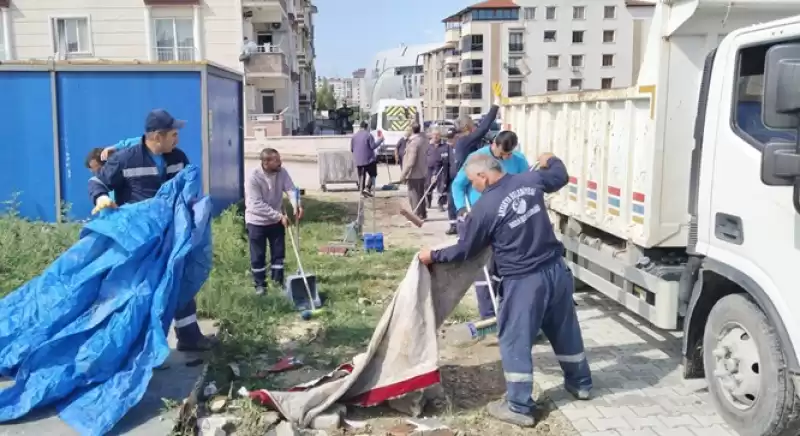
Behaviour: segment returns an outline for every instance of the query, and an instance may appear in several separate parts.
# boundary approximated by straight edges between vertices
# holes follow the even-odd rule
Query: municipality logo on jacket
[[[515,216],[508,225],[513,229],[526,222],[531,217],[540,211],[541,207],[537,204],[528,210],[528,201],[525,197],[534,197],[537,189],[529,187],[523,187],[511,192],[505,197],[501,203],[498,212],[499,217],[504,218],[509,213],[509,209],[514,212]]]

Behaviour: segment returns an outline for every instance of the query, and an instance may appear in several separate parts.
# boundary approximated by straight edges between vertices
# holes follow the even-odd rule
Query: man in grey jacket
[[[303,209],[300,204],[298,190],[287,171],[283,169],[280,154],[273,148],[264,148],[260,155],[261,165],[248,174],[245,189],[245,221],[248,233],[251,267],[256,294],[261,295],[266,292],[266,251],[269,244],[271,279],[279,286],[283,286],[284,278],[285,238],[285,227],[289,225],[289,219],[283,208],[283,193],[288,194],[296,219],[300,220],[303,215]]]
[[[409,200],[412,210],[420,219],[427,219],[427,208],[425,204],[420,204],[425,194],[427,170],[427,160],[428,150],[430,146],[428,138],[421,132],[421,127],[417,122],[412,125],[412,135],[407,142],[401,181],[406,182],[408,191]]]
[[[377,173],[377,159],[375,150],[383,144],[383,138],[376,142],[369,130],[369,125],[366,121],[362,121],[360,125],[360,130],[354,134],[351,140],[351,151],[353,154],[355,165],[357,166],[359,181],[359,187],[363,196],[367,197],[372,196],[372,191]]]

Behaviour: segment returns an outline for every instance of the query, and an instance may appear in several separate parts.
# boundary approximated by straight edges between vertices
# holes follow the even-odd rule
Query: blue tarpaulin
[[[14,378],[15,384],[0,391],[0,422],[17,419],[38,408],[56,405],[62,419],[83,435],[104,435],[143,397],[154,369],[165,361],[170,352],[166,335],[176,310],[194,297],[208,277],[212,264],[210,219],[212,206],[209,198],[202,196],[201,170],[191,164],[164,186],[153,199],[122,207],[88,223],[82,231],[80,240],[51,264],[41,275],[0,300],[0,374]]]

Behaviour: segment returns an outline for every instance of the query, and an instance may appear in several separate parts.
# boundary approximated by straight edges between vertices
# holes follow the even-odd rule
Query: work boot
[[[506,399],[502,399],[490,403],[485,407],[490,416],[501,421],[522,427],[533,427],[535,424],[535,420],[533,416],[515,412],[510,409]]]
[[[258,296],[264,295],[266,292],[266,288],[263,286],[257,286],[255,289],[255,294]]]
[[[455,224],[451,224],[449,228],[446,230],[445,234],[448,235],[457,235],[457,229]]]
[[[565,385],[565,389],[577,399],[581,401],[587,401],[591,399],[591,394],[589,389],[581,388],[575,388]]]
[[[218,342],[217,338],[215,337],[202,336],[200,339],[193,343],[183,343],[179,341],[177,345],[177,350],[183,352],[203,352],[211,350]]]

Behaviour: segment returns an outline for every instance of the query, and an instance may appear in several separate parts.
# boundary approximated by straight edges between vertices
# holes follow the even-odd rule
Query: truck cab
[[[793,268],[800,263],[800,152],[797,133],[800,122],[800,16],[733,31],[707,58],[701,81],[691,165],[690,204],[691,230],[696,229],[696,242],[687,246],[690,257],[685,275],[688,299],[684,329],[685,374],[689,377],[705,376],[719,412],[731,426],[745,435],[800,435],[798,388],[800,373],[797,353],[800,342],[800,298],[797,272]]]

